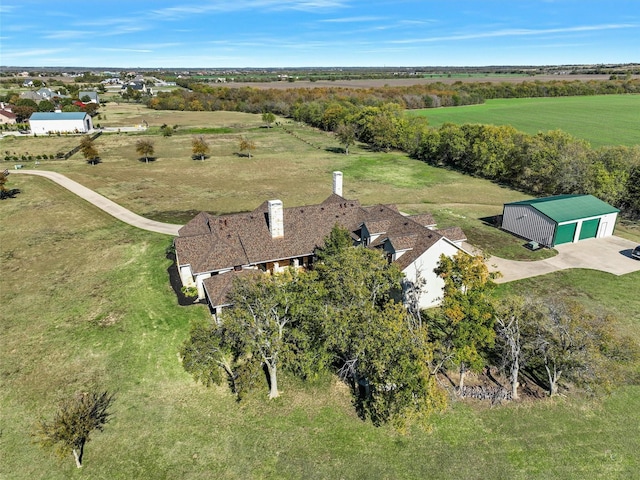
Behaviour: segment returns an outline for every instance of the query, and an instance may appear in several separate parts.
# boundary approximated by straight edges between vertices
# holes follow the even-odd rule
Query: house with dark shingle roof
[[[177,266],[183,286],[197,288],[199,300],[206,300],[214,312],[229,304],[228,295],[237,276],[266,272],[279,272],[288,267],[309,267],[313,263],[315,250],[323,245],[325,239],[336,224],[347,229],[356,245],[377,249],[391,262],[395,262],[405,275],[404,286],[408,290],[420,285],[419,303],[422,308],[437,305],[441,299],[444,283],[434,272],[442,254],[452,256],[462,249],[465,234],[457,227],[437,231],[432,217],[427,214],[408,216],[403,214],[393,205],[362,206],[357,200],[348,200],[342,197],[342,172],[334,172],[333,193],[320,204],[285,208],[280,200],[267,201],[250,212],[215,216],[202,211],[178,231],[179,235],[174,241]]]

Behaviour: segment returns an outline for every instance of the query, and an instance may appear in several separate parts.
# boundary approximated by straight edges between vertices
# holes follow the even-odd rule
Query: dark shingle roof
[[[446,228],[438,229],[437,232],[448,239],[454,242],[465,241],[467,240],[466,236],[463,230],[459,227],[448,227]]]
[[[255,265],[266,262],[312,255],[317,247],[322,247],[325,238],[336,224],[349,230],[353,238],[359,238],[361,225],[384,227],[384,232],[370,247],[379,247],[389,241],[395,250],[409,250],[396,261],[399,267],[404,269],[443,237],[440,233],[427,228],[413,217],[402,216],[394,205],[378,205],[363,207],[357,200],[348,200],[334,194],[320,204],[283,209],[284,237],[272,238],[269,231],[266,202],[251,212],[217,216],[202,212],[180,229],[179,236],[175,241],[176,251],[180,265],[190,264],[193,273],[213,272],[240,266]]]
[[[432,215],[428,213],[425,213],[421,214],[412,215],[408,218],[410,218],[421,225],[427,227],[432,227],[436,225],[436,222]]]
[[[203,284],[210,302],[214,306],[224,306],[230,304],[229,294],[232,290],[233,284],[236,278],[249,275],[262,274],[257,270],[247,269],[243,269],[239,271],[234,271],[218,275],[214,275],[209,278],[204,280]]]

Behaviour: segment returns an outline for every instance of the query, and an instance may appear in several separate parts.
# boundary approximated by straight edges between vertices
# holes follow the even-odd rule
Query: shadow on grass
[[[181,290],[182,284],[177,267],[175,254],[170,247],[167,251],[166,258],[172,261],[172,263],[167,270],[171,286],[176,296],[179,306],[188,306],[200,303],[198,300],[191,297],[187,297]]]
[[[0,190],[0,200],[2,200],[10,198],[15,198],[15,194],[16,195],[20,193],[20,189],[9,189],[5,190]]]
[[[500,214],[501,215],[497,215],[485,217],[478,218],[484,224],[495,228],[500,229],[502,222],[502,215]]]
[[[143,163],[147,163],[154,162],[156,161],[156,157],[142,157],[138,158],[138,160]]]
[[[177,210],[179,211],[155,211],[147,213],[145,217],[155,221],[166,223],[181,224],[186,224],[202,211],[200,210],[187,210],[183,211]]]
[[[201,156],[199,155],[193,155],[191,156],[192,160],[199,161],[203,161],[211,157],[208,155]]]
[[[325,147],[325,151],[332,153],[340,154],[344,154],[345,153],[344,148],[338,147]]]

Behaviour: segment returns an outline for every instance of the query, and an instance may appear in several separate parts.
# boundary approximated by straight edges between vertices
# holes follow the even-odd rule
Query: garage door
[[[569,243],[573,241],[577,224],[575,223],[560,225],[556,228],[556,232],[554,244],[557,245],[565,243]]]
[[[591,238],[595,238],[598,230],[599,222],[599,218],[591,220],[584,221],[581,228],[579,238],[581,240]]]

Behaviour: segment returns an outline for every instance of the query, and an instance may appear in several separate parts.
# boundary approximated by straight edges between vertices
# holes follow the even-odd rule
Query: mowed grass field
[[[266,200],[280,198],[286,207],[322,202],[331,192],[332,170],[344,171],[344,197],[359,199],[363,204],[394,203],[408,213],[433,212],[441,226],[461,225],[471,241],[491,254],[521,259],[536,258],[551,254],[546,250],[534,254],[520,247],[522,242],[488,225],[482,219],[501,214],[503,203],[525,199],[525,195],[481,179],[468,177],[449,170],[435,168],[396,152],[388,153],[371,152],[363,144],[352,147],[350,156],[343,155],[333,135],[280,118],[283,127],[265,128],[259,115],[230,112],[180,112],[154,111],[135,104],[110,104],[101,114],[102,125],[120,127],[148,122],[149,128],[145,133],[102,134],[95,142],[103,163],[95,166],[88,165],[79,152],[67,160],[45,160],[36,167],[35,162],[22,162],[26,168],[48,169],[62,173],[143,216],[172,223],[185,223],[200,211],[223,213],[252,210]],[[0,153],[43,155],[48,152],[69,151],[79,143],[79,137],[41,137],[22,138],[6,137],[0,141]],[[210,155],[204,162],[191,159],[191,140],[196,135],[202,135],[210,145]],[[135,146],[141,138],[154,142],[155,160],[147,164],[139,158]],[[251,159],[239,153],[240,137],[249,138],[257,146]],[[164,137],[157,130],[164,124],[178,127],[174,136]],[[619,233],[635,232],[621,227]]]
[[[282,397],[269,403],[264,390],[238,405],[225,387],[206,388],[196,384],[182,369],[177,352],[191,321],[209,318],[203,306],[180,307],[168,283],[169,262],[164,255],[171,238],[136,230],[120,223],[43,178],[12,177],[23,192],[14,199],[0,203],[2,266],[2,353],[0,357],[1,457],[0,477],[10,479],[249,479],[362,479],[366,478],[519,479],[633,479],[639,470],[640,386],[625,386],[600,399],[573,397],[528,401],[497,407],[471,402],[453,402],[448,410],[434,417],[431,431],[414,430],[403,436],[386,427],[376,428],[355,416],[347,389],[334,378],[324,378],[308,385],[284,375],[281,381]],[[113,420],[87,444],[84,469],[77,471],[70,455],[62,463],[32,443],[30,433],[36,420],[51,417],[59,399],[95,384],[117,392]],[[617,277],[599,275],[593,282],[593,272],[577,271],[565,276],[552,276],[539,284],[549,291],[562,291],[580,299],[592,299],[617,314],[632,311],[640,281],[640,274]],[[622,326],[628,333],[640,334],[640,324],[637,316],[627,316]],[[535,284],[524,282],[509,285],[510,290],[530,291]],[[602,283],[612,284],[603,292]]]
[[[356,417],[347,389],[331,376],[307,385],[285,375],[281,380],[282,398],[268,403],[264,390],[238,405],[225,387],[207,389],[194,383],[181,367],[177,353],[192,321],[209,319],[204,306],[180,307],[167,279],[171,263],[164,254],[172,238],[127,227],[44,178],[10,174],[8,187],[23,190],[15,199],[0,202],[1,329],[0,382],[0,478],[193,479],[297,478],[606,479],[635,478],[640,470],[640,386],[623,386],[602,399],[572,397],[527,401],[499,407],[470,402],[453,402],[448,410],[433,418],[432,430],[399,435],[388,427],[376,428]],[[371,153],[359,144],[348,157],[333,150],[338,146],[330,135],[303,126],[285,123],[302,141],[280,128],[263,129],[259,115],[186,113],[176,122],[176,112],[148,112],[133,106],[118,106],[118,112],[107,110],[107,121],[147,121],[151,129],[145,134],[102,135],[96,142],[104,163],[91,167],[78,154],[66,161],[42,161],[38,168],[59,171],[145,216],[181,223],[198,211],[227,212],[251,209],[270,198],[281,198],[287,206],[319,202],[331,193],[331,171],[339,169],[345,173],[345,196],[365,203],[395,203],[408,213],[433,212],[441,226],[461,224],[473,244],[484,247],[489,253],[532,259],[520,241],[485,224],[484,218],[501,213],[502,203],[527,197],[483,180],[435,168],[396,153]],[[31,442],[30,432],[38,418],[51,418],[60,399],[94,384],[117,391],[113,421],[87,445],[83,470],[76,470],[70,455],[62,464]],[[559,293],[615,315],[617,329],[640,337],[637,295],[640,273],[618,277],[586,271],[573,271],[500,286],[505,291]],[[49,140],[77,146],[78,137],[0,139],[0,150],[47,151]],[[203,162],[190,159],[192,130],[230,128],[232,133],[204,133],[211,146],[211,157]],[[155,142],[157,160],[146,165],[136,157],[135,142],[142,137]],[[237,155],[237,141],[243,134],[257,143],[252,159]],[[181,125],[171,138],[151,134],[161,124]],[[618,231],[640,243],[637,225]]]
[[[500,125],[511,125],[517,129],[530,134],[560,129],[578,138],[586,140],[594,147],[609,145],[625,145],[630,146],[640,144],[640,95],[607,95],[599,96],[512,99],[491,99],[480,105],[410,111],[409,114],[426,116],[431,126],[437,127],[447,122],[456,124],[473,123]]]

